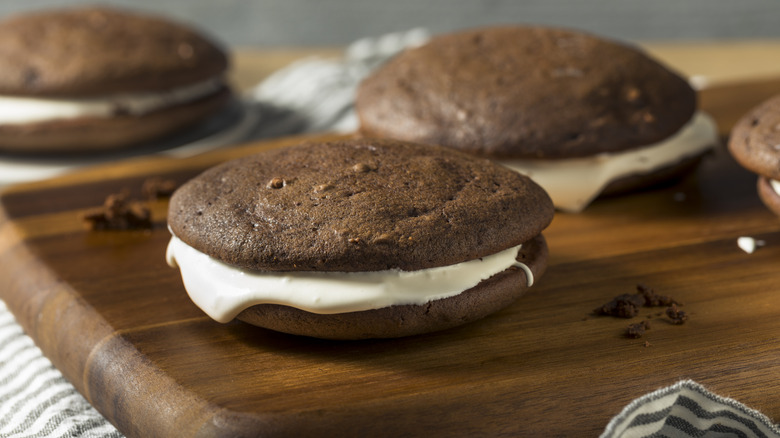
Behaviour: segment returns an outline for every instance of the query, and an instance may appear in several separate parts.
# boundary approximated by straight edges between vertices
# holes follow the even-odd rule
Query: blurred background
[[[780,0],[566,0],[233,0],[124,0],[105,3],[162,13],[181,20],[195,23],[231,46],[242,47],[342,46],[358,38],[421,27],[435,33],[474,26],[503,23],[535,23],[578,28],[629,41],[707,40],[718,39],[759,39],[780,37]],[[41,8],[79,4],[84,2],[68,0],[3,0],[0,4],[0,16]]]

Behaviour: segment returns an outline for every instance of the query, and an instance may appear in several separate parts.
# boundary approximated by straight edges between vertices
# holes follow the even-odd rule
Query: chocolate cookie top
[[[747,169],[769,178],[780,180],[780,95],[771,98],[754,108],[742,117],[734,127],[731,133],[728,146],[731,153],[740,164]]]
[[[561,158],[589,156],[597,153],[619,151],[654,143],[673,134],[689,121],[696,108],[696,94],[686,81],[637,49],[580,32],[540,27],[501,27],[480,29],[436,37],[424,46],[406,51],[390,61],[363,82],[359,88],[356,106],[363,134],[445,145],[486,156],[521,158]]]
[[[288,271],[373,271],[391,269],[413,270],[454,264],[492,254],[527,241],[540,233],[551,221],[554,209],[547,193],[529,179],[499,165],[446,148],[388,140],[358,139],[324,143],[306,143],[288,148],[269,151],[228,162],[210,169],[179,188],[171,198],[168,221],[172,232],[190,246],[229,264],[252,269]]]
[[[0,94],[32,96],[90,96],[121,92],[158,91],[195,83],[220,75],[226,70],[228,63],[226,55],[221,48],[194,29],[162,18],[102,7],[55,10],[20,15],[0,23]]]

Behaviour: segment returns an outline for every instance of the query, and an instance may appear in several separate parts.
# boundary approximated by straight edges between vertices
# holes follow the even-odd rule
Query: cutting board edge
[[[78,298],[69,285],[60,279],[47,267],[38,261],[18,237],[0,253],[0,296],[24,331],[49,360],[88,402],[116,427],[128,436],[155,436],[163,432],[165,436],[175,436],[187,430],[187,436],[250,436],[259,423],[265,422],[209,403],[181,386],[159,369],[86,303]],[[9,222],[0,197],[0,227],[13,227],[4,233],[11,236],[17,227]],[[131,375],[121,370],[130,368],[135,376],[143,373],[148,379],[123,380],[120,376]],[[68,335],[75,326],[82,326],[80,331],[85,336],[76,342]],[[220,420],[220,417],[240,417],[245,419],[236,425]],[[187,409],[175,415],[160,415],[161,408],[169,412],[183,406]],[[67,349],[60,348],[63,336],[68,336]],[[150,401],[143,403],[133,402],[133,394],[146,394],[134,399]],[[127,408],[137,410],[135,415],[127,415]],[[182,398],[189,400],[186,406],[181,403]],[[124,421],[132,417],[134,422]],[[245,425],[244,429],[233,427]]]
[[[166,156],[146,157],[112,165],[100,165],[45,180],[0,188],[0,296],[24,331],[49,360],[75,388],[91,404],[115,426],[128,436],[176,436],[185,431],[188,436],[255,436],[259,427],[267,428],[270,424],[281,433],[297,429],[298,415],[237,412],[206,400],[178,384],[135,348],[98,313],[80,298],[72,287],[34,254],[24,242],[38,233],[23,227],[33,225],[16,222],[6,205],[8,198],[60,185],[92,184],[106,178],[155,176],[157,170],[174,162],[191,169],[206,168],[223,161],[273,148],[289,146],[309,140],[337,141],[353,135],[332,133],[323,135],[303,135],[248,143],[229,148],[182,159]],[[126,373],[116,372],[113,380],[110,371],[127,367],[132,363],[133,373],[147,375],[148,380],[134,379],[128,382],[118,378]],[[65,343],[63,338],[88,321],[89,327],[76,330],[86,335],[75,343],[71,336]],[[168,411],[180,409],[182,399],[190,400],[186,408],[175,415],[160,415],[160,409]],[[140,394],[135,400],[154,400],[154,404],[133,402],[131,394]],[[135,415],[127,415],[128,407],[137,411]],[[124,421],[132,417],[134,422]]]

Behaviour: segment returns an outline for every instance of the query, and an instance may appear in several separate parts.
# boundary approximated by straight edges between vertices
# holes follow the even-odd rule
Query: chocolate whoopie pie
[[[559,209],[578,212],[600,193],[632,190],[656,181],[658,175],[676,174],[669,168],[688,168],[718,141],[713,121],[696,111],[698,97],[686,80],[635,48],[577,31],[540,27],[497,27],[470,30],[436,37],[421,47],[408,50],[386,63],[360,84],[355,104],[362,135],[444,145],[498,161],[530,176],[546,189]]]
[[[123,148],[162,137],[194,124],[215,113],[229,103],[231,93],[224,80],[229,59],[221,47],[193,28],[158,17],[104,7],[88,7],[36,12],[16,16],[0,22],[0,133],[0,151],[26,152],[77,152]]]
[[[511,304],[544,272],[548,250],[541,232],[552,220],[554,208],[546,192],[528,178],[489,161],[446,148],[391,140],[357,139],[324,143],[305,143],[289,148],[268,151],[215,166],[180,187],[170,199],[168,223],[173,236],[168,251],[169,262],[180,267],[185,287],[193,301],[216,321],[226,322],[236,318],[255,325],[287,333],[330,339],[354,339],[400,337],[449,328],[482,318]]]
[[[728,145],[729,150],[738,163],[746,169],[758,174],[757,188],[760,199],[775,214],[780,215],[780,95],[771,98],[754,108],[742,117],[732,129]]]

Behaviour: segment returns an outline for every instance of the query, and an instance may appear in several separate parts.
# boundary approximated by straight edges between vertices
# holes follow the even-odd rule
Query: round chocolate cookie
[[[754,108],[746,114],[736,123],[731,132],[728,147],[733,157],[745,168],[755,173],[773,179],[780,180],[780,94],[767,100]]]
[[[408,50],[391,60],[362,82],[356,98],[356,109],[360,122],[360,133],[370,137],[386,137],[448,146],[477,155],[501,160],[556,161],[609,156],[654,147],[677,135],[695,120],[697,96],[687,81],[636,48],[577,31],[540,27],[494,27],[470,30],[436,37],[423,46]],[[714,141],[707,139],[707,145],[690,150],[680,147],[676,153],[665,153],[662,163],[654,164],[653,168],[616,166],[614,179],[655,173],[714,146]],[[557,192],[540,182],[546,189],[559,207]],[[571,211],[580,208],[563,206]]]
[[[636,49],[580,32],[540,27],[501,27],[474,30],[441,36],[418,48],[408,50],[390,61],[360,85],[356,103],[361,132],[368,136],[380,136],[445,145],[491,157],[564,158],[589,156],[599,153],[621,151],[657,142],[673,134],[690,120],[696,108],[696,94],[686,81]]]
[[[229,102],[231,94],[224,77],[229,62],[225,51],[207,37],[191,27],[158,17],[104,7],[80,8],[43,11],[16,16],[0,22],[0,61],[5,66],[0,73],[0,151],[29,152],[65,152],[122,148],[169,134],[200,121],[224,107]]]
[[[238,317],[254,324],[280,331],[318,337],[348,339],[403,336],[446,328],[480,318],[511,303],[533,282],[525,273],[542,274],[548,250],[540,233],[550,223],[554,209],[548,195],[530,179],[489,161],[443,147],[365,138],[325,143],[306,143],[289,148],[268,151],[216,166],[181,186],[170,199],[168,223],[173,235],[189,248],[242,272],[308,276],[314,273],[337,273],[346,279],[366,273],[403,274],[467,264],[510,251],[509,263],[494,274],[450,296],[421,303],[397,303],[380,307],[345,311],[331,309],[321,312],[284,302],[258,301]],[[184,256],[173,254],[184,275]],[[512,264],[527,261],[527,271]]]
[[[730,153],[741,166],[759,175],[758,186],[759,196],[769,209],[780,216],[780,159],[780,94],[767,100],[754,108],[742,117],[732,129],[728,145]]]

